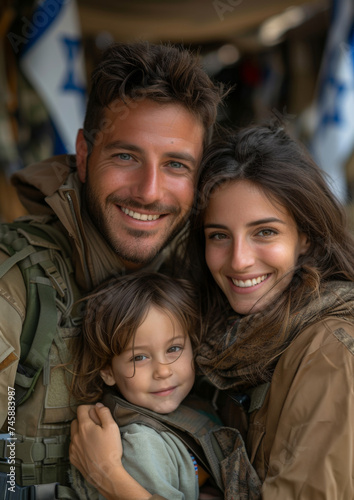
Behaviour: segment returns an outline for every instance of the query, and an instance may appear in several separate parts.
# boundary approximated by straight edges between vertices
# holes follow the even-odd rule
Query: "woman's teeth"
[[[266,274],[257,278],[249,279],[244,281],[231,278],[232,281],[234,285],[239,286],[237,287],[245,288],[254,286],[260,283],[266,279],[268,275]]]

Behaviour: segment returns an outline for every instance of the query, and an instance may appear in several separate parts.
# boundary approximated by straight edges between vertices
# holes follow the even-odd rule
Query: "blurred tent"
[[[186,46],[199,53],[206,71],[215,78],[235,87],[227,103],[227,109],[220,118],[234,124],[248,123],[252,119],[260,120],[271,109],[277,109],[283,115],[299,115],[313,100],[323,48],[328,26],[331,0],[270,0],[266,2],[261,0],[157,0],[153,1],[135,0],[104,0],[98,4],[95,0],[78,0],[78,4],[85,47],[88,75],[96,63],[102,49],[112,41],[127,41],[146,39],[156,43],[169,42]]]
[[[303,11],[291,22],[299,24],[305,21],[308,16],[329,7],[329,0],[185,0],[157,0],[153,1],[137,0],[103,0],[99,3],[95,0],[78,0],[83,32],[86,36],[106,31],[110,33],[114,39],[123,41],[141,38],[156,42],[169,40],[174,43],[195,44],[207,44],[224,40],[236,40],[241,43],[258,45],[255,35],[262,24],[273,17],[284,13],[288,8],[302,7]],[[285,27],[286,22],[284,18],[276,21]]]

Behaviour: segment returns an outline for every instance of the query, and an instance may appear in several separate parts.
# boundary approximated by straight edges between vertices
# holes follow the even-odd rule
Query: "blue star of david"
[[[74,38],[62,37],[61,40],[66,53],[66,57],[67,67],[66,74],[62,84],[61,89],[67,91],[75,91],[79,93],[84,97],[85,97],[86,90],[79,78],[76,74],[76,68],[75,64],[78,56],[79,56],[81,47],[81,43],[80,39],[76,37]]]
[[[341,125],[343,123],[342,106],[343,98],[348,91],[352,90],[345,82],[341,81],[336,73],[336,68],[340,55],[337,50],[333,50],[331,54],[329,63],[328,65],[327,74],[322,83],[322,88],[319,100],[319,105],[322,110],[322,114],[319,126],[320,129],[331,124]]]

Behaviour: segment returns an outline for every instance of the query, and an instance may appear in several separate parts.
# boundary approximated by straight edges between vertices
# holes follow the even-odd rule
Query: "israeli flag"
[[[77,6],[74,0],[44,0],[38,5],[26,30],[27,37],[20,55],[20,66],[26,76],[41,97],[51,117],[56,136],[56,141],[54,154],[75,153],[75,142],[78,129],[82,127],[85,112],[86,100],[86,85],[83,53],[80,34]]]
[[[310,149],[316,162],[329,174],[333,191],[340,201],[347,202],[347,188],[345,166],[354,150],[354,0],[333,0],[333,16],[326,47],[320,76],[318,100],[315,113],[315,131]]]

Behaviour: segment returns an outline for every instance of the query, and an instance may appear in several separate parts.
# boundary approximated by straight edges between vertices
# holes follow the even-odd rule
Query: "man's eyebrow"
[[[117,149],[119,148],[137,152],[142,153],[143,151],[142,149],[137,146],[136,145],[125,142],[118,140],[105,144],[104,149],[108,150],[108,151]]]
[[[262,219],[252,221],[245,225],[248,227],[251,227],[264,224],[272,223],[276,223],[287,224],[284,221],[275,217],[271,217]],[[220,224],[214,223],[209,223],[204,225],[204,229],[209,228],[228,229],[227,226]]]
[[[109,151],[121,148],[126,150],[143,154],[145,150],[136,145],[118,140],[109,143],[104,146],[105,150]],[[172,158],[180,160],[186,161],[196,166],[198,162],[194,156],[186,152],[180,151],[167,151],[163,156],[167,158]]]

